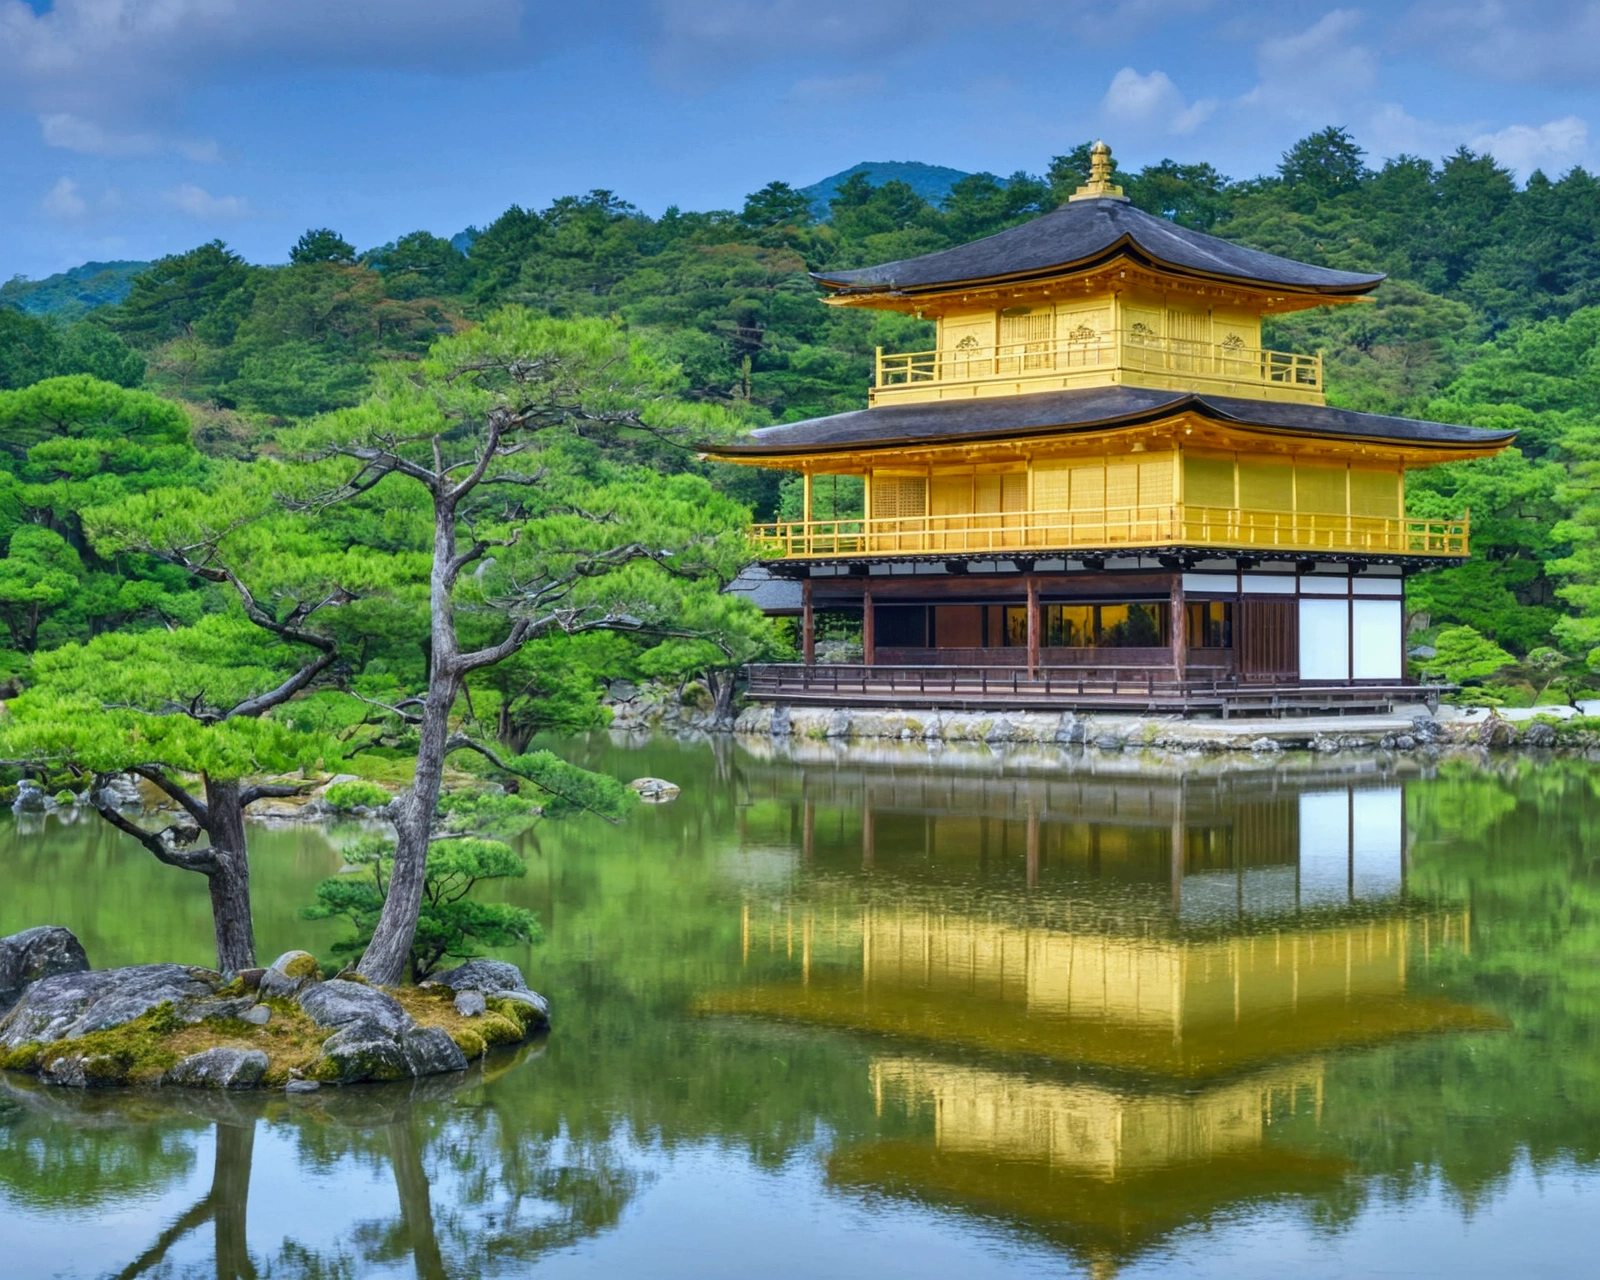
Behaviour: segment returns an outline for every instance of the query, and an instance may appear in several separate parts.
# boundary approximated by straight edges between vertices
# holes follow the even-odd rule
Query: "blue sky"
[[[1342,6],[1286,0],[1009,0],[566,0],[0,0],[0,275],[43,275],[89,259],[150,258],[220,236],[254,261],[282,261],[300,230],[328,224],[364,248],[420,227],[444,234],[491,220],[512,202],[538,207],[561,195],[606,186],[645,209],[732,207],[773,177],[802,185],[861,160],[915,159],[973,170],[1042,172],[1053,154],[1103,135],[1126,167],[1160,159],[1209,160],[1234,177],[1268,171],[1293,139],[1331,122],[1349,128],[1375,159],[1404,152],[1436,157],[1463,144],[1491,152],[1521,173],[1595,167],[1600,111],[1600,3],[1403,0]]]

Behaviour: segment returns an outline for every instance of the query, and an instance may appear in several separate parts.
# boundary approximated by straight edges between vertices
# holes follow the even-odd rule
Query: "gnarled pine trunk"
[[[214,864],[208,875],[219,969],[227,973],[255,967],[256,957],[251,906],[250,878],[241,784],[237,781],[206,780],[206,821],[204,828],[214,851]]]

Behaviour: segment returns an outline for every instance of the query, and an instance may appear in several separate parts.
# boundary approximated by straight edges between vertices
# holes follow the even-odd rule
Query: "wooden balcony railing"
[[[1323,390],[1322,357],[1131,332],[1113,332],[1085,342],[1068,339],[959,347],[945,350],[887,354],[877,351],[875,390],[1052,378],[1064,374],[1064,381],[1094,382],[1115,371],[1161,375],[1163,385],[1175,381],[1249,388],[1273,388],[1319,397]]]
[[[1111,551],[1190,546],[1216,549],[1467,557],[1470,519],[1432,520],[1205,507],[1177,504],[1092,510],[778,522],[753,526],[751,533],[764,559],[777,560],[913,555]]]

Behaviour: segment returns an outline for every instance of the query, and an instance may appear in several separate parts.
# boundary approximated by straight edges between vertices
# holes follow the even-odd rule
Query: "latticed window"
[[[871,493],[872,515],[874,519],[896,519],[921,518],[927,514],[927,481],[925,477],[874,474]]]
[[[1019,357],[1022,369],[1042,369],[1050,367],[1052,346],[1054,338],[1054,312],[1049,308],[1017,314],[1002,313],[1000,334],[1003,355],[1013,362]]]

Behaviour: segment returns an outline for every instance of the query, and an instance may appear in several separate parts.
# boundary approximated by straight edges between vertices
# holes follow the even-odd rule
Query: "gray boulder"
[[[53,974],[28,986],[0,1027],[0,1046],[11,1050],[28,1043],[49,1043],[81,1036],[127,1023],[168,1002],[178,1008],[190,1001],[213,996],[221,985],[221,976],[211,971],[174,964],[154,964],[107,970]]]
[[[0,1015],[14,1005],[24,989],[33,983],[56,974],[86,972],[89,966],[85,951],[73,933],[64,927],[45,925],[26,930],[0,940]]]
[[[457,994],[454,1000],[454,1006],[458,1014],[464,1017],[474,1017],[481,1016],[486,1010],[486,999],[483,993],[475,990],[464,990]]]
[[[125,1079],[125,1067],[119,1060],[111,1055],[63,1054],[47,1064],[41,1071],[40,1076],[45,1082],[64,1087],[83,1088],[94,1086],[122,1084]]]
[[[161,1083],[165,1085],[216,1089],[247,1088],[259,1084],[269,1066],[268,1055],[258,1050],[217,1047],[194,1054],[182,1060],[166,1072]]]
[[[390,1081],[403,1079],[413,1074],[399,1035],[377,1022],[362,1017],[344,1025],[323,1043],[322,1058],[328,1073],[322,1077],[332,1083],[346,1084],[370,1081]]]
[[[314,956],[304,951],[292,950],[278,957],[261,976],[259,990],[262,997],[291,998],[303,988],[320,980],[320,965]]]
[[[392,1037],[415,1027],[415,1022],[393,998],[382,991],[359,983],[338,978],[303,989],[298,998],[299,1005],[318,1026],[342,1028],[359,1023],[369,1023],[380,1028]]]
[[[668,803],[679,797],[680,787],[667,780],[653,777],[642,777],[633,780],[627,784],[639,797],[643,802],[654,804]]]
[[[53,807],[53,802],[36,781],[24,778],[18,785],[18,793],[12,804],[13,812],[17,814],[34,813],[44,813]]]
[[[549,1005],[547,999],[538,993],[526,990],[520,991],[507,990],[495,993],[495,998],[522,1004],[533,1010],[537,1016],[529,1022],[529,1028],[548,1025],[549,1017]]]
[[[470,990],[494,995],[504,991],[528,991],[523,974],[516,966],[504,961],[482,958],[469,960],[457,967],[435,975],[433,981],[458,992]]]
[[[465,1055],[446,1031],[438,1027],[426,1027],[402,1034],[400,1041],[410,1075],[419,1077],[466,1069],[468,1065]]]
[[[237,1019],[243,1020],[257,1006],[254,997],[204,999],[190,1003],[177,1012],[186,1023],[193,1024],[210,1020]]]
[[[128,774],[118,774],[109,777],[97,791],[91,790],[89,797],[91,802],[120,810],[143,810],[144,798],[137,784]]]
[[[530,1009],[535,1015],[524,1022],[531,1029],[549,1025],[549,1004],[545,997],[528,989],[520,969],[508,962],[480,958],[468,961],[458,967],[436,975],[433,981],[459,993],[456,1006],[463,1016],[474,1016],[466,1013],[461,1004],[461,994],[480,992],[482,996],[513,1001]]]
[[[1553,725],[1545,721],[1535,721],[1528,724],[1521,734],[1521,744],[1527,747],[1546,748],[1554,747],[1558,740],[1557,730]]]

